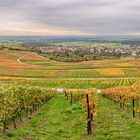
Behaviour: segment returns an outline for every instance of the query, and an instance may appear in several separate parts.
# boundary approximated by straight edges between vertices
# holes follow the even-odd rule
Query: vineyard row
[[[136,83],[128,87],[118,87],[106,89],[102,90],[102,95],[110,100],[115,104],[121,109],[126,110],[128,112],[132,112],[133,117],[137,117],[136,116],[137,113],[140,118],[140,82],[136,82]]]
[[[11,85],[7,84],[1,84],[0,87],[0,121],[1,131],[2,129],[4,134],[5,133],[6,129],[11,122],[13,122],[14,126],[15,129],[16,127],[16,121],[22,121],[23,116],[24,117],[27,117],[37,110],[44,104],[53,97],[53,96],[55,92],[44,88],[27,86],[23,86],[15,84]]]

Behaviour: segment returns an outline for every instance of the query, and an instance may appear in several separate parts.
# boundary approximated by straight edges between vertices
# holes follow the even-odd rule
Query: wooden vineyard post
[[[71,102],[70,100],[71,106],[73,101],[72,98],[72,93],[70,94],[71,98]]]
[[[87,106],[87,120],[88,118],[87,125],[87,129],[88,135],[92,134],[91,127],[91,118],[89,105],[89,101],[88,94],[86,94],[86,98]]]
[[[135,117],[135,99],[132,99],[132,105],[133,113],[133,117]]]
[[[91,112],[91,121],[93,121],[93,114]]]
[[[68,101],[68,97],[65,91],[65,96]]]
[[[122,100],[121,102],[122,97],[120,95],[120,110],[122,107]]]
[[[21,108],[23,107],[20,106],[19,117],[21,123],[22,120],[22,112]]]
[[[7,121],[5,117],[3,124],[3,133],[7,132],[6,131],[6,121]]]
[[[16,126],[15,117],[13,117],[13,122],[15,130],[16,128]]]

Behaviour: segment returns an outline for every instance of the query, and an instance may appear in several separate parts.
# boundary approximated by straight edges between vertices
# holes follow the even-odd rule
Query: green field
[[[93,42],[79,41],[66,41],[62,42],[49,43],[50,45],[59,46],[73,46],[86,47],[90,47],[88,46],[92,47],[105,46],[107,46],[115,48],[119,48],[122,47],[120,48],[124,47],[125,48],[129,46],[127,45],[123,45],[120,43],[109,43],[111,42],[107,43],[109,42],[104,43],[98,42]]]

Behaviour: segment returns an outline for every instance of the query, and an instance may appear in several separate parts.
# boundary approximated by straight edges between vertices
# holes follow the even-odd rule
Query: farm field
[[[121,108],[116,107],[108,97],[109,97],[113,100],[117,99],[117,105],[123,102],[117,95],[123,96],[124,104],[126,99],[131,103],[132,97],[126,96],[120,92],[116,93],[116,97],[108,96],[105,99],[103,92],[107,93],[105,95],[110,95],[110,91],[117,87],[123,87],[122,91],[126,90],[131,95],[130,91],[134,91],[134,97],[139,95],[135,90],[137,87],[129,91],[128,89],[136,83],[139,83],[140,77],[140,59],[134,59],[106,60],[88,61],[73,63],[53,61],[43,57],[35,53],[27,51],[21,51],[5,50],[0,52],[0,80],[1,84],[10,84],[7,89],[2,87],[0,93],[2,96],[1,101],[4,102],[5,96],[9,102],[9,100],[13,100],[17,102],[17,112],[14,117],[15,112],[14,108],[15,106],[14,102],[10,102],[12,106],[9,110],[12,117],[9,117],[7,123],[7,127],[5,127],[5,135],[0,130],[0,140],[24,140],[28,139],[33,140],[72,140],[85,140],[89,139],[94,140],[126,140],[124,139],[133,140],[139,140],[140,136],[139,131],[140,127],[138,115],[134,119],[132,116],[132,112],[127,113]],[[16,93],[23,85],[27,87],[27,91],[23,90],[26,96],[21,96],[25,98],[23,106],[23,121],[19,122],[19,118],[18,114],[22,109],[18,103],[23,100],[16,95],[14,96],[6,96],[7,92],[6,90],[13,91],[12,93]],[[90,108],[90,115],[93,114],[93,120],[91,122],[92,128],[90,137],[87,134],[87,106],[85,102],[85,95],[88,95]],[[53,90],[52,98],[45,103],[42,96],[37,93],[40,92],[45,89],[48,90]],[[39,107],[32,115],[32,110],[37,103]],[[56,89],[65,89],[65,93],[58,93]],[[17,128],[13,127],[13,117],[14,119],[14,126],[16,123]],[[0,114],[0,120],[5,120]],[[67,90],[70,90],[69,94],[65,94]],[[5,121],[1,121],[1,125]],[[19,86],[14,87],[14,84]],[[36,87],[38,92],[35,92]],[[40,101],[43,102],[40,106]],[[6,110],[4,109],[1,105],[1,109]],[[0,126],[3,128],[3,125]]]
[[[110,42],[106,43],[97,42],[91,43],[93,42],[89,43],[91,42],[81,41],[67,41],[63,42],[59,42],[51,43],[49,44],[52,45],[56,46],[54,45],[59,46],[76,46],[85,47],[90,46],[94,47],[99,46],[109,46],[114,48],[123,47],[125,48],[129,46],[127,45],[123,45],[120,43],[108,43]]]
[[[3,136],[0,139],[1,140],[10,140],[27,139],[36,140],[40,139],[45,140],[79,140],[83,139],[83,140],[87,139],[94,140],[106,140],[106,138],[109,140],[115,139],[114,140],[120,139],[121,140],[129,139],[134,140],[138,140],[140,139],[139,128],[140,130],[140,125],[128,115],[124,112],[121,111],[114,107],[110,101],[104,98],[100,95],[98,95],[98,104],[96,108],[98,111],[94,121],[93,127],[92,134],[91,136],[87,136],[86,131],[86,117],[84,111],[81,107],[80,102],[73,103],[73,105],[70,105],[69,101],[67,101],[63,94],[58,94],[44,106],[33,116],[31,120],[28,120],[25,124],[21,126],[16,130],[13,129],[9,131]]]
[[[118,86],[128,86],[139,80],[140,79],[135,79],[131,78],[127,79],[103,79],[103,80],[99,78],[99,79],[90,80],[86,79],[82,78],[84,79],[55,79],[41,80],[39,83],[35,81],[29,82],[28,83],[33,86],[39,85],[43,87],[60,88],[100,88],[98,89],[102,88],[106,88]]]
[[[33,85],[37,85],[50,88],[90,88],[94,87],[99,88],[105,88],[122,85],[123,86],[128,86],[139,80],[140,74],[139,67],[139,63],[140,63],[138,59],[126,60],[120,60],[120,63],[117,62],[119,61],[113,60],[91,61],[78,63],[70,63],[58,62],[52,61],[39,55],[35,53],[24,51],[1,51],[0,54],[0,61],[1,59],[0,68],[0,80],[3,81],[7,80],[10,81],[17,80],[21,82],[25,82],[30,84]]]
[[[116,60],[110,60],[92,61],[73,63],[58,62],[49,60],[48,59],[31,52],[23,51],[0,51],[0,76],[6,77],[16,77],[37,78],[100,78],[105,77],[110,78],[119,77],[117,78],[124,77],[139,77],[140,75],[139,66],[140,68],[140,63],[139,59],[131,59],[127,60],[123,59],[119,60],[119,62]]]

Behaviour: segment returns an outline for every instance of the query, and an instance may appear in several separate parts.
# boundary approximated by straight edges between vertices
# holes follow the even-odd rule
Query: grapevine
[[[0,87],[0,116],[1,128],[3,128],[3,132],[5,133],[6,129],[7,126],[9,121],[12,120],[14,125],[14,128],[16,128],[16,118],[20,118],[20,120],[21,122],[23,113],[21,112],[25,111],[27,116],[29,115],[29,111],[31,115],[34,111],[35,111],[42,105],[47,101],[53,97],[54,91],[48,90],[44,88],[37,87],[25,86],[17,85],[1,84]]]
[[[139,105],[140,97],[140,93],[139,95],[140,89],[140,82],[138,82],[132,85],[133,86],[125,87],[119,87],[111,88],[103,90],[102,89],[102,94],[105,98],[106,97],[114,102],[114,103],[119,105],[120,109],[124,109],[126,106],[128,112],[131,109],[133,113],[133,117],[137,116],[136,115],[136,112],[139,112],[140,114],[140,103]]]

